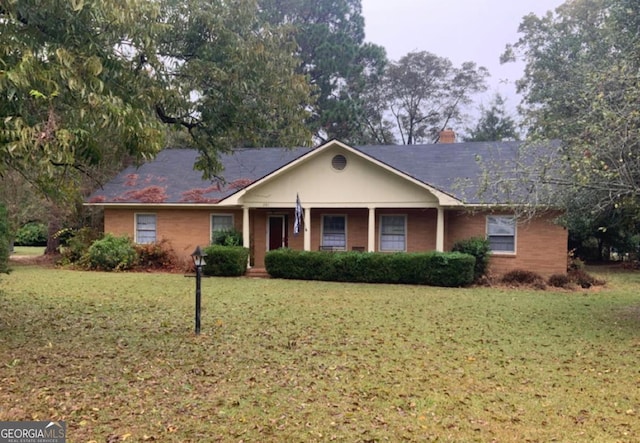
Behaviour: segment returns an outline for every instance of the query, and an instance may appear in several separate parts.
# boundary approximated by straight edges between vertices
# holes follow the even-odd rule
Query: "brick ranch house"
[[[153,160],[139,167],[129,167],[86,200],[85,204],[104,208],[104,232],[130,236],[136,243],[168,242],[176,254],[187,262],[196,245],[209,245],[214,231],[234,228],[242,233],[244,245],[251,250],[250,266],[256,271],[264,267],[265,252],[283,247],[299,250],[349,250],[391,252],[448,251],[457,240],[477,236],[488,237],[493,251],[489,269],[497,276],[513,269],[528,269],[545,276],[566,272],[568,233],[554,222],[558,212],[550,212],[526,221],[517,221],[508,204],[498,201],[487,203],[477,196],[483,170],[477,159],[493,157],[500,168],[508,169],[518,151],[519,142],[440,143],[431,145],[389,146],[352,146],[333,140],[315,148],[279,148],[241,149],[221,156],[224,181],[207,181],[192,167],[199,153],[188,149],[165,149]],[[300,202],[303,221],[298,233],[294,232],[297,196]]]

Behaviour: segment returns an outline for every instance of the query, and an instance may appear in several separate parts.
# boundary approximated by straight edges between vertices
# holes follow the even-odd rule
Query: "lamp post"
[[[205,264],[204,258],[207,254],[201,250],[199,244],[191,255],[193,259],[196,270],[196,288],[195,311],[195,334],[200,335],[201,319],[200,313],[201,309],[201,272],[202,268]]]

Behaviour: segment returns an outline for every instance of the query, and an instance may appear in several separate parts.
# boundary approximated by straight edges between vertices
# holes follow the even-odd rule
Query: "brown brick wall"
[[[197,245],[205,246],[210,244],[210,217],[213,212],[207,209],[193,209],[187,208],[178,210],[172,209],[146,209],[142,211],[125,208],[121,209],[113,208],[106,208],[104,214],[105,225],[104,231],[116,235],[127,235],[134,240],[135,234],[135,213],[142,213],[156,214],[157,230],[157,239],[161,241],[166,240],[180,260],[190,262],[190,255]],[[233,214],[235,228],[242,233],[242,210],[225,210],[218,213]]]
[[[566,272],[567,236],[566,230],[552,223],[554,215],[538,218],[526,223],[518,224],[516,233],[517,251],[515,255],[493,255],[490,264],[491,273],[499,275],[513,269],[526,269],[533,270],[544,276]],[[155,213],[157,217],[157,234],[159,240],[167,240],[177,255],[190,263],[190,255],[197,245],[208,245],[210,241],[210,216],[213,212],[208,209],[152,209],[144,210],[105,208],[105,232],[135,237],[135,213]],[[407,227],[408,233],[407,252],[415,252],[435,250],[437,214],[436,209],[385,209],[376,211],[376,250],[379,242],[379,215],[384,214],[408,214]],[[322,214],[347,214],[347,249],[367,246],[368,209],[312,209],[310,221],[305,221],[311,230],[311,250],[318,250],[320,243]],[[252,264],[257,267],[264,266],[267,236],[267,218],[269,214],[287,215],[288,246],[301,251],[305,242],[303,232],[294,237],[293,230],[294,210],[272,211],[257,209],[250,211],[250,226],[252,246]],[[475,236],[485,236],[486,224],[486,214],[461,211],[446,211],[445,216],[445,250],[451,250],[455,241]],[[242,210],[229,210],[217,212],[233,214],[236,229],[242,232]]]
[[[490,261],[490,272],[495,275],[500,275],[514,269],[521,269],[534,271],[545,277],[555,274],[566,274],[568,233],[564,228],[553,223],[554,218],[559,214],[550,214],[517,224],[516,232],[516,254],[493,254]],[[486,213],[476,213],[472,214],[464,211],[447,211],[445,215],[445,250],[450,250],[456,241],[475,236],[484,237],[486,232]]]

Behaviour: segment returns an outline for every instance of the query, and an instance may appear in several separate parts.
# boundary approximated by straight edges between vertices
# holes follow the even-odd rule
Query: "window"
[[[402,215],[382,215],[380,219],[380,251],[406,251],[406,216]]]
[[[233,216],[229,214],[216,214],[211,216],[211,224],[212,232],[223,231],[229,231],[234,229],[233,221]]]
[[[490,248],[493,252],[502,253],[515,253],[515,241],[516,225],[514,217],[510,216],[487,216],[487,237],[489,241]]]
[[[321,247],[331,247],[339,249],[346,249],[346,216],[342,215],[323,215],[322,234],[322,240]]]
[[[141,244],[150,244],[155,242],[157,233],[156,230],[156,214],[136,214],[136,243]]]
[[[211,216],[211,243],[216,244],[225,243],[227,235],[225,234],[234,230],[233,217],[231,214],[215,214]]]

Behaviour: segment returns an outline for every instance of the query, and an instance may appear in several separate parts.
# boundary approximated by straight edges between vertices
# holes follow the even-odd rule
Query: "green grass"
[[[254,442],[505,441],[627,442],[640,436],[640,370],[640,317],[639,274],[610,274],[604,290],[567,292],[512,290],[497,288],[451,289],[412,286],[368,285],[234,278],[203,279],[202,336],[194,336],[194,279],[170,274],[96,273],[50,269],[17,264],[10,275],[0,275],[0,420],[67,420],[68,441]]]
[[[45,247],[29,246],[14,246],[14,250],[11,255],[22,256],[38,256],[43,255],[46,248]]]

